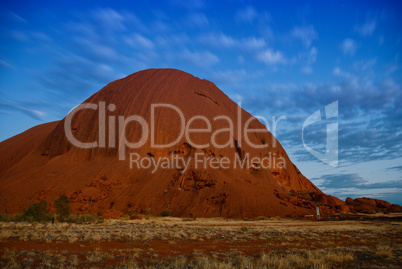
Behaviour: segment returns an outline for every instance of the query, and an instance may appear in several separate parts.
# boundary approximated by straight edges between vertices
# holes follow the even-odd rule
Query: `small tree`
[[[27,207],[24,211],[23,215],[24,219],[31,221],[38,221],[40,222],[45,221],[49,219],[49,215],[47,212],[47,203],[45,200],[41,200],[39,203],[35,203]]]
[[[69,200],[66,195],[62,195],[57,199],[55,200],[55,204],[56,212],[58,215],[59,220],[63,221],[64,219],[70,215],[70,211]]]

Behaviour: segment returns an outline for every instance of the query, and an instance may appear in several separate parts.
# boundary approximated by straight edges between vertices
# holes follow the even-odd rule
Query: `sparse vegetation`
[[[56,212],[58,215],[58,220],[60,221],[64,221],[70,214],[70,210],[69,201],[66,195],[62,195],[57,199],[55,200],[55,204]]]
[[[0,251],[0,267],[40,267],[67,268],[71,267],[98,268],[102,267],[119,268],[333,268],[364,268],[368,266],[377,267],[398,268],[402,251],[402,239],[400,233],[401,224],[397,221],[382,222],[366,221],[304,221],[290,220],[272,221],[271,219],[256,221],[252,219],[245,221],[221,219],[199,219],[184,223],[181,218],[147,216],[142,219],[106,220],[102,223],[93,222],[82,225],[77,223],[85,221],[85,215],[71,215],[66,219],[72,222],[46,223],[0,222],[0,240],[3,247]],[[19,250],[14,250],[15,240],[19,241]],[[31,251],[38,244],[41,250]],[[113,247],[116,242],[120,242],[117,249]]]
[[[376,248],[375,252],[376,256],[383,258],[389,258],[393,257],[393,248],[388,245],[378,245]]]
[[[47,202],[44,200],[42,200],[38,203],[34,203],[29,206],[24,210],[23,214],[23,218],[24,220],[32,222],[32,221],[43,222],[49,221],[52,219],[52,215],[47,212]]]
[[[7,240],[11,234],[11,232],[7,230],[4,230],[0,231],[0,242],[3,242]]]
[[[77,215],[68,215],[67,217],[63,218],[61,222],[72,223],[80,224],[91,223],[101,223],[104,221],[104,217],[95,214],[85,215],[75,214]],[[23,215],[16,214],[12,214],[0,215],[0,222],[42,222],[40,223],[49,222],[52,220],[52,214],[46,213],[46,217],[41,220],[34,219],[33,217]]]
[[[16,214],[6,214],[0,215],[0,222],[39,222],[41,223],[53,221],[53,215],[47,212],[47,203],[45,200],[41,200],[41,201],[37,203],[33,203],[24,210],[22,215]],[[67,196],[63,195],[55,200],[55,206],[59,221],[64,222],[81,224],[84,223],[102,223],[104,219],[102,216],[94,215],[70,215],[70,211],[69,202]]]
[[[23,217],[23,215],[19,214],[2,214],[4,215],[0,215],[0,221],[3,222],[18,222],[25,221]]]
[[[100,223],[104,222],[104,217],[95,214],[91,214],[87,215],[88,214],[82,215],[77,214],[75,215],[70,215],[63,221],[70,223],[82,224],[87,223]]]
[[[259,216],[255,218],[254,219],[254,220],[259,221],[267,220],[269,219],[263,216]]]
[[[169,210],[163,210],[160,214],[160,216],[165,217],[170,216],[170,214]]]

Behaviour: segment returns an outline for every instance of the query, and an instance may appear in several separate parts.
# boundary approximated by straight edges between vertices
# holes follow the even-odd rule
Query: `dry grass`
[[[339,222],[329,221],[324,223],[315,221],[287,221],[279,220],[241,221],[217,219],[199,219],[189,222],[183,222],[180,218],[167,217],[163,218],[152,218],[148,220],[109,220],[99,224],[87,224],[83,225],[62,223],[53,224],[32,224],[10,223],[0,223],[0,240],[7,240],[11,235],[26,241],[35,240],[43,241],[62,240],[72,243],[77,242],[97,242],[118,240],[126,242],[138,240],[144,241],[155,240],[205,240],[217,238],[231,240],[235,238],[239,240],[275,240],[279,237],[284,241],[292,243],[297,235],[305,240],[321,241],[322,244],[332,245],[337,244],[336,239],[343,238],[358,241],[368,240],[370,242],[382,234],[399,236],[399,226],[387,224],[379,225],[375,223],[361,223],[357,221],[347,221]],[[319,240],[325,236],[325,241]]]
[[[1,230],[0,233],[0,242],[4,242],[5,241],[9,238],[12,233],[12,231],[8,230]]]
[[[79,264],[79,260],[77,255],[71,255],[69,259],[69,263],[73,266],[78,266]]]
[[[386,258],[392,258],[394,256],[393,253],[393,248],[391,246],[387,245],[379,245],[376,247],[375,254],[377,257]]]
[[[61,268],[88,267],[102,267],[106,264],[112,264],[121,268],[328,268],[347,268],[364,267],[368,265],[367,259],[376,266],[387,266],[391,268],[398,268],[402,251],[401,222],[345,221],[340,222],[332,221],[304,221],[268,219],[261,218],[257,221],[249,220],[199,219],[188,221],[172,217],[165,217],[146,220],[108,220],[103,223],[81,224],[57,223],[53,224],[21,223],[0,223],[0,240],[5,247],[1,251],[0,267],[10,268],[43,267]],[[19,240],[25,242],[38,241],[42,244],[57,245],[58,243],[80,245],[84,247],[74,251],[14,251],[11,246],[6,244],[11,240]],[[104,246],[112,242],[117,242],[121,245],[131,246],[124,249],[110,249]],[[194,247],[186,252],[183,244],[191,245]],[[213,243],[220,246],[211,250]],[[93,247],[88,252],[87,247]]]
[[[349,252],[342,251],[338,249],[335,249],[335,250],[327,252],[323,257],[326,262],[333,263],[342,264],[346,262],[353,261],[354,257],[353,253]]]
[[[313,252],[309,251],[296,253],[284,254],[269,254],[263,253],[256,258],[243,255],[233,255],[224,259],[215,257],[205,256],[196,257],[192,259],[183,258],[178,258],[148,267],[149,268],[168,268],[183,269],[192,268],[196,269],[213,268],[231,269],[238,268],[279,268],[283,269],[298,268],[311,268],[320,269],[338,267],[342,266],[345,261],[350,261],[349,255],[338,250],[330,250],[322,255],[317,252]],[[126,268],[127,265],[134,266],[130,268],[139,268],[137,263],[132,260],[127,263],[124,262],[119,265]],[[333,261],[335,256],[341,256],[335,259],[336,262]],[[328,257],[332,257],[329,260]]]
[[[263,266],[267,266],[270,268],[330,268],[335,265],[339,266],[350,261],[352,261],[354,256],[352,252],[341,251],[337,249],[330,249],[332,250],[318,251],[307,251],[297,252],[289,254],[280,255],[276,254],[263,254],[259,260],[257,260],[256,265],[260,268],[267,268]]]

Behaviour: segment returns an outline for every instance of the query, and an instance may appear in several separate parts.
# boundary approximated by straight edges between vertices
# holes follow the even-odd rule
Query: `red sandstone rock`
[[[84,102],[98,105],[97,109],[82,109],[75,113],[68,131],[78,140],[84,143],[96,142],[101,146],[100,130],[105,130],[105,146],[88,149],[76,147],[66,138],[65,127],[66,119],[37,126],[0,143],[0,192],[7,199],[9,213],[21,212],[25,201],[44,199],[50,202],[67,192],[73,213],[89,209],[90,214],[99,212],[108,217],[119,217],[122,213],[137,212],[156,214],[168,209],[172,216],[187,216],[191,213],[199,217],[234,217],[238,218],[264,216],[302,216],[315,213],[315,197],[320,196],[319,201],[330,206],[326,213],[333,213],[336,206],[341,208],[344,203],[324,194],[305,177],[290,160],[280,143],[268,132],[249,132],[249,141],[260,148],[250,145],[243,136],[246,123],[252,116],[231,100],[211,82],[174,69],[150,69],[135,73],[124,78],[111,82]],[[182,137],[168,148],[152,148],[150,135],[146,136],[139,123],[133,121],[127,124],[123,134],[118,134],[119,115],[127,119],[131,116],[141,116],[150,127],[152,115],[152,106],[156,104],[171,104],[179,109],[187,120],[199,115],[211,122],[211,132],[191,133],[189,139]],[[200,156],[213,160],[227,158],[231,169],[204,167],[196,167],[193,162],[185,172],[182,167],[152,170],[130,167],[129,157],[131,153],[152,160],[173,156],[187,160]],[[159,107],[154,110],[155,144],[174,142],[181,132],[181,122],[177,112],[172,108]],[[228,144],[224,147],[216,147],[211,142],[212,132],[231,127],[226,120],[216,120],[217,115],[227,117],[233,122],[233,129],[218,133],[214,138],[219,145]],[[119,148],[124,142],[124,135],[128,142],[136,143],[145,137],[145,143],[138,149]],[[272,156],[276,156],[277,163],[271,164],[271,169],[263,168],[264,163],[250,162],[254,158],[266,157],[265,162],[272,162]],[[207,128],[206,122],[198,118],[191,123],[191,129]],[[267,129],[256,118],[249,123],[249,129]],[[99,112],[102,105],[106,110],[105,125],[100,124]],[[245,160],[250,166],[243,167],[233,165]],[[284,166],[278,168],[278,157],[283,159]],[[124,149],[123,160],[118,159]],[[297,194],[289,195],[292,190]],[[116,132],[112,136],[110,130]]]
[[[119,219],[123,213],[119,211],[115,210],[111,209],[113,210],[107,210],[103,212],[100,212],[100,215],[107,219]]]
[[[342,205],[338,205],[337,208],[340,212],[346,212],[344,213],[348,212],[351,212],[350,206],[345,204],[340,204]]]
[[[345,201],[347,205],[353,205],[354,204],[354,200],[350,197],[347,197]]]
[[[373,207],[376,207],[376,203],[375,199],[363,197],[361,198],[357,198],[353,201],[356,203],[362,205],[362,204]]]

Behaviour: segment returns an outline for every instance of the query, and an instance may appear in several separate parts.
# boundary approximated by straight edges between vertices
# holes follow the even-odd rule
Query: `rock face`
[[[366,197],[353,199],[349,197],[345,199],[345,201],[347,205],[350,209],[353,212],[370,214],[379,213],[389,213],[402,212],[402,208],[401,206],[396,204],[392,204],[386,201],[377,199],[367,198]]]
[[[232,101],[211,82],[197,78],[187,73],[172,69],[150,69],[135,73],[127,77],[110,83],[73,111],[63,120],[40,125],[0,143],[0,191],[7,201],[8,212],[21,212],[28,203],[44,199],[53,207],[53,201],[63,194],[68,196],[74,213],[94,213],[115,217],[120,214],[143,213],[158,214],[164,210],[175,216],[217,216],[238,218],[264,216],[298,217],[314,213],[317,205],[325,206],[325,212],[331,214],[348,209],[345,203],[336,198],[324,194],[306,178],[293,164],[280,144],[262,124]],[[201,128],[203,132],[187,131]]]

